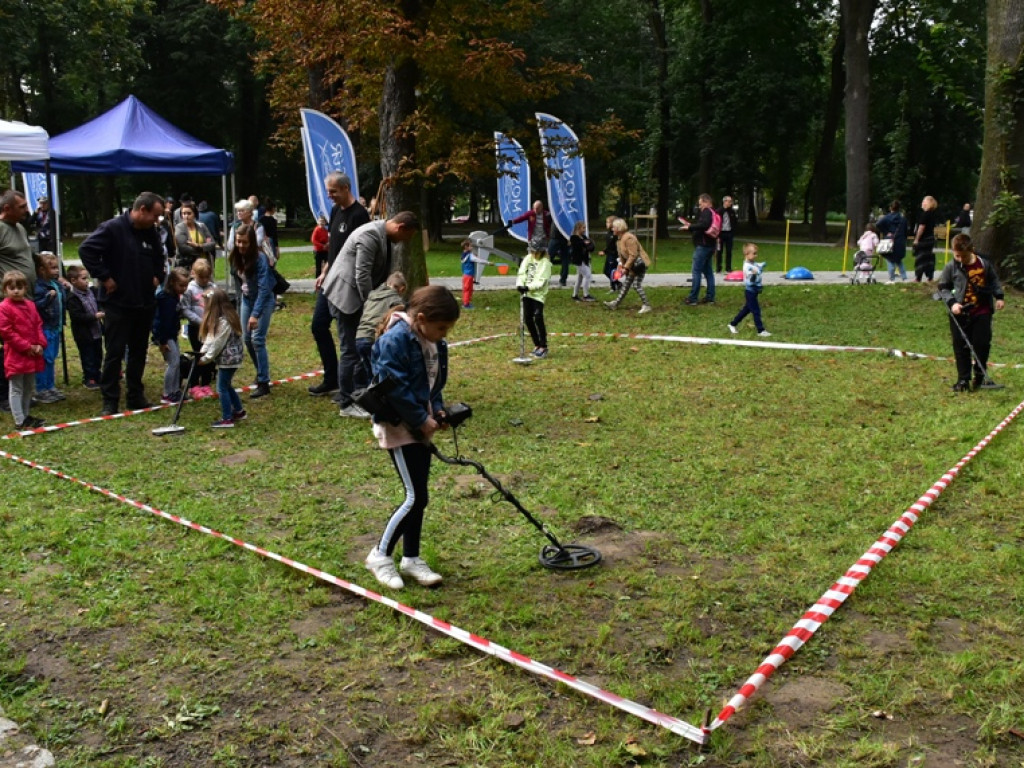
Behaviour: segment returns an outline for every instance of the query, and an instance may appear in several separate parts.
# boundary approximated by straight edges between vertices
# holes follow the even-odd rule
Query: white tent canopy
[[[40,160],[49,158],[49,135],[43,128],[18,122],[0,121],[0,160],[16,161],[21,160]]]

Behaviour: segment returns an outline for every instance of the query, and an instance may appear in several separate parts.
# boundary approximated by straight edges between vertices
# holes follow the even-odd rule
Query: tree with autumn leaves
[[[422,210],[426,192],[447,178],[468,179],[493,170],[493,133],[494,127],[524,126],[523,116],[532,115],[532,105],[555,94],[561,86],[585,75],[579,65],[547,59],[528,64],[526,51],[509,41],[513,35],[536,22],[543,5],[535,0],[484,2],[477,0],[401,0],[394,2],[359,0],[265,0],[240,6],[233,0],[215,1],[249,22],[264,46],[257,56],[256,66],[274,76],[270,104],[281,119],[284,140],[298,142],[298,110],[302,107],[318,108],[339,120],[355,138],[362,163],[377,155],[384,179],[386,211]],[[427,282],[423,243],[417,240],[397,255],[398,265],[416,286]],[[369,137],[378,135],[377,153],[370,152]]]

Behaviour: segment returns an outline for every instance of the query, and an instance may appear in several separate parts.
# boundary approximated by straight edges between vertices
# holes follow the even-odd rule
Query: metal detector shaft
[[[974,363],[982,373],[984,383],[990,385],[995,383],[990,378],[986,366],[981,363],[974,347],[966,333],[957,316],[952,312],[952,308],[947,304],[943,302],[947,309],[947,313],[959,332],[961,337],[968,349]]]
[[[436,445],[431,443],[431,452],[442,462],[452,465],[468,466],[473,468],[493,486],[501,494],[504,499],[510,503],[556,547],[560,550],[565,549],[552,533],[523,506],[515,496],[503,486],[499,480],[492,475],[478,462],[460,456],[454,457],[447,456],[440,452]]]

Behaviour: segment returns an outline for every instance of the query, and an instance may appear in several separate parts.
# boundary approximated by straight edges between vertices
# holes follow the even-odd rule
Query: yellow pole
[[[783,273],[788,275],[788,259],[789,249],[790,227],[790,220],[786,219],[785,247],[784,252],[784,268]]]
[[[845,276],[848,252],[849,248],[849,240],[851,225],[851,220],[848,220],[846,226],[845,243],[844,248],[842,272],[842,276]]]
[[[951,222],[947,219],[946,228],[945,246],[944,265],[948,263],[949,258],[950,240]]]

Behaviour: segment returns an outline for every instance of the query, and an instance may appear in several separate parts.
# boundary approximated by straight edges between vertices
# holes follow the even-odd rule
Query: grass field
[[[1024,763],[1024,675],[1021,602],[1024,597],[1024,444],[1016,421],[973,460],[896,549],[804,647],[700,751],[681,737],[478,653],[401,615],[279,564],[9,461],[0,462],[5,499],[0,519],[0,705],[66,767],[273,766],[1018,766]],[[993,368],[1002,390],[952,395],[952,362],[887,356],[881,352],[829,352],[552,336],[550,358],[527,368],[510,364],[518,343],[511,336],[452,349],[448,396],[472,404],[476,414],[460,431],[459,448],[496,475],[563,540],[595,545],[606,557],[599,567],[569,575],[547,571],[536,560],[545,539],[467,470],[435,466],[425,530],[425,556],[446,579],[438,590],[407,586],[395,599],[614,692],[694,723],[719,710],[805,611],[917,498],[1016,407],[1024,390],[1024,370]],[[186,404],[181,436],[157,438],[149,430],[170,421],[167,410],[0,443],[10,451],[365,586],[376,586],[360,563],[401,494],[386,455],[375,448],[366,423],[341,419],[329,403],[306,395],[306,381],[280,385],[232,432],[209,430],[218,408],[212,400]],[[948,325],[925,286],[782,286],[762,294],[770,341],[875,346],[949,357]],[[652,289],[653,313],[641,316],[572,303],[564,291],[549,294],[548,330],[728,337],[725,325],[738,307],[728,293],[718,305],[683,309],[680,289]],[[308,329],[311,296],[291,296],[271,327],[269,346],[274,379],[318,367]],[[516,330],[517,304],[511,293],[489,292],[458,322],[452,342]],[[995,322],[994,362],[1024,362],[1024,305],[1012,295]],[[40,407],[35,414],[56,421],[96,415],[99,396],[72,386],[66,403]],[[154,349],[147,370],[148,393],[157,395],[161,369]],[[235,382],[252,380],[248,362]],[[739,338],[754,339],[749,319]]]

